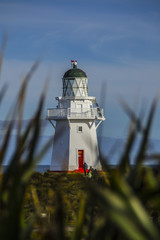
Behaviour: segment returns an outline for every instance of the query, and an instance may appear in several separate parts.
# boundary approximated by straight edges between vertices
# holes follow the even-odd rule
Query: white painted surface
[[[99,162],[99,153],[95,126],[95,122],[91,121],[89,122],[85,120],[81,121],[76,120],[72,120],[69,122],[66,120],[62,121],[57,121],[53,147],[53,152],[51,165],[50,170],[55,171],[65,171],[69,170],[70,171],[78,169],[78,159],[77,154],[78,150],[84,150],[84,162],[86,162],[89,168],[91,165],[94,169],[101,170],[101,166]],[[78,132],[78,127],[82,125],[82,132]]]
[[[76,161],[77,165],[77,170],[78,168],[77,150],[84,150],[84,162],[86,162],[89,168],[91,166],[96,169],[100,171],[101,167],[99,163],[99,153],[97,139],[96,131],[95,127],[95,123],[96,122],[92,121],[89,122],[85,120],[81,121],[75,121],[71,120],[70,123],[71,127],[70,132],[70,146],[69,153],[70,151],[69,158],[69,165],[70,169],[68,170],[72,170],[74,168],[75,164]],[[82,126],[82,132],[78,132],[77,130],[78,126]]]
[[[65,120],[66,121],[61,120],[63,121],[57,121],[56,124],[55,134],[53,144],[53,148],[52,159],[51,163],[50,170],[57,171],[66,171],[68,170],[69,162],[69,126],[69,122]]]

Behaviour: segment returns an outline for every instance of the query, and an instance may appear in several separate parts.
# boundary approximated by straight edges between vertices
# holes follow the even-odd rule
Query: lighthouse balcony
[[[53,109],[55,108],[50,108],[49,110],[48,108],[47,118],[48,120],[65,119],[91,119],[100,120],[104,120],[103,109],[95,108],[81,108],[83,109],[75,108],[59,108]]]

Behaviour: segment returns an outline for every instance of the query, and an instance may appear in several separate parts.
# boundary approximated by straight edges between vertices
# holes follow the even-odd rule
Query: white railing
[[[66,108],[68,109],[60,108],[52,109],[54,108],[50,109],[48,109],[48,113],[47,116],[49,119],[64,118],[103,118],[103,109],[99,110],[96,109],[98,108],[81,108],[83,109],[77,108]]]
[[[48,112],[47,117],[50,117],[48,118],[53,117],[62,117],[62,118],[66,116],[67,116],[67,109],[61,109],[55,108],[57,109],[48,109]]]

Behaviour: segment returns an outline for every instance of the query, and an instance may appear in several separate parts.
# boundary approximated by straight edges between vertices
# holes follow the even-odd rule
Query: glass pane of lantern
[[[77,94],[78,88],[74,88],[73,91],[75,96],[77,96]]]
[[[74,79],[70,79],[70,84],[73,85],[74,81]]]
[[[73,88],[77,88],[78,87],[77,84],[76,79],[75,79],[72,85]]]
[[[76,97],[77,96],[81,96],[81,94],[80,89],[77,89]]]
[[[70,94],[70,96],[74,96],[74,94],[73,89]]]
[[[79,80],[79,85],[78,83],[79,87],[83,87],[82,80]]]

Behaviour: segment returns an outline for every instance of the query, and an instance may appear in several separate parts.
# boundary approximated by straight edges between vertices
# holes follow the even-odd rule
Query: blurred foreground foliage
[[[147,149],[149,140],[149,136],[155,111],[157,104],[157,100],[154,100],[151,106],[146,123],[144,125],[140,118],[130,109],[126,103],[122,102],[124,109],[129,116],[131,123],[125,148],[122,155],[119,160],[119,165],[114,169],[107,165],[107,159],[101,156],[101,161],[103,166],[104,172],[94,174],[91,179],[84,175],[76,173],[60,174],[47,172],[43,174],[37,172],[33,172],[34,167],[43,156],[51,144],[50,139],[40,151],[37,151],[39,137],[41,132],[41,118],[44,102],[44,94],[40,97],[39,104],[36,111],[25,130],[22,131],[22,127],[23,111],[26,91],[29,80],[38,66],[37,61],[26,76],[20,90],[11,114],[5,118],[11,120],[4,123],[3,129],[5,133],[0,143],[0,168],[1,172],[0,177],[0,239],[4,240],[11,239],[23,240],[32,239],[53,239],[57,240],[70,239],[97,239],[116,239],[123,240],[127,239],[140,240],[158,240],[160,236],[160,174],[159,169],[144,166],[145,159],[152,159],[156,160],[158,165],[160,158],[159,154],[148,155]],[[2,168],[15,122],[16,118],[17,130],[17,141],[14,152],[11,157],[10,163],[4,173]],[[139,134],[141,138],[135,159],[135,165],[131,166],[129,162],[131,151]],[[0,101],[2,101],[4,94],[4,87],[0,92]],[[0,54],[0,68],[2,64],[3,50]]]

